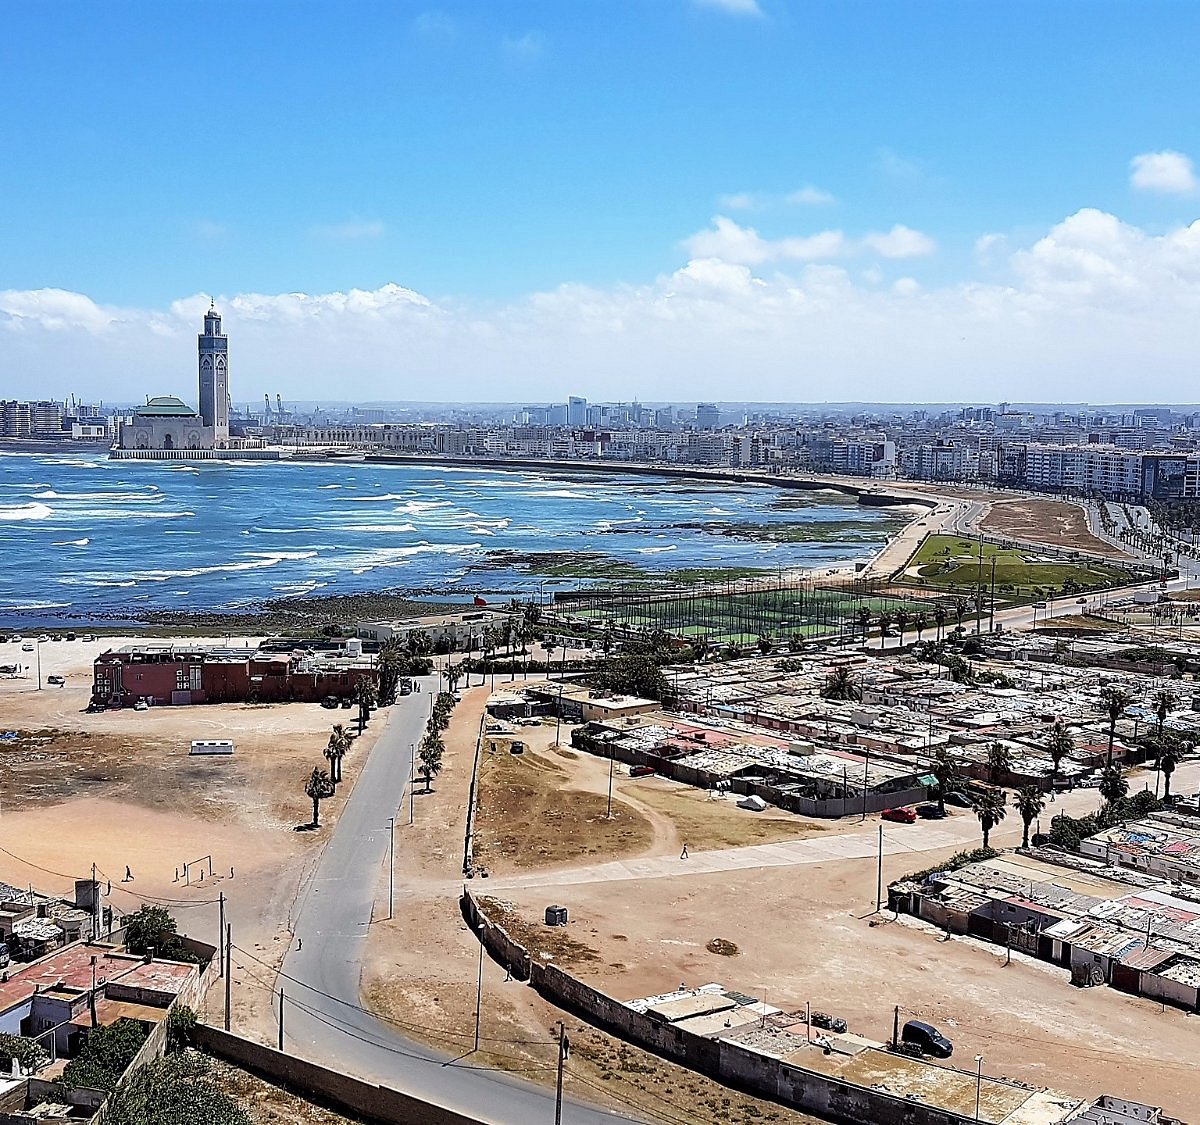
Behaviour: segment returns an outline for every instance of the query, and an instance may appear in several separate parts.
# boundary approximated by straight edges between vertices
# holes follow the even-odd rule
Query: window
[[[202,690],[202,665],[194,665],[189,668],[190,676],[190,688],[193,692]]]
[[[189,673],[187,667],[178,667],[176,674],[176,690],[181,691],[187,691],[189,683]]]

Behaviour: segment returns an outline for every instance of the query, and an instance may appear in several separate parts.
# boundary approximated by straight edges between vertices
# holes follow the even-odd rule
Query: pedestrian
[[[230,878],[233,879],[234,877],[234,868],[235,867],[231,866],[230,871]]]
[[[682,848],[680,859],[685,860],[689,858],[688,846],[686,842],[684,842]]]
[[[297,938],[297,949],[298,951],[302,950],[302,938]]]
[[[130,867],[126,864],[125,871],[124,881],[132,881],[133,878]]]

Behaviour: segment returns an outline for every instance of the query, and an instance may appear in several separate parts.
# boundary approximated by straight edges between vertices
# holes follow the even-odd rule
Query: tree
[[[1002,742],[992,742],[988,750],[987,765],[989,777],[993,784],[999,784],[1004,776],[1010,770],[1012,762],[1012,754],[1010,748]]]
[[[358,705],[358,723],[359,733],[362,733],[370,717],[371,711],[377,704],[378,698],[374,684],[368,679],[359,679],[356,685],[354,697]]]
[[[939,643],[943,638],[943,633],[947,621],[948,615],[946,608],[941,602],[936,604],[934,611],[934,619],[937,631],[936,638]]]
[[[420,629],[409,631],[406,640],[406,647],[409,655],[416,657],[427,657],[433,652],[433,642],[427,631]]]
[[[856,613],[856,617],[859,625],[862,631],[864,643],[867,639],[870,625],[872,617],[872,613],[868,605],[864,605],[859,607]]]
[[[36,1073],[49,1063],[49,1054],[38,1042],[22,1036],[4,1033],[0,1035],[0,1066],[6,1074],[11,1073],[11,1065],[14,1060],[18,1063],[22,1073],[29,1075]]]
[[[313,827],[319,827],[319,811],[320,801],[333,796],[335,792],[334,784],[327,771],[315,767],[306,782],[304,792],[313,803],[313,817],[311,823]]]
[[[377,661],[377,666],[379,678],[378,697],[380,705],[387,706],[394,704],[398,693],[399,682],[408,665],[408,661],[398,642],[392,637],[381,646]],[[410,634],[410,643],[413,634]]]
[[[773,646],[773,642],[771,638],[765,634],[760,634],[757,639],[757,645],[761,654],[765,656],[770,652]]]
[[[928,615],[924,612],[918,612],[913,616],[912,623],[913,627],[916,632],[918,644],[921,643],[923,631],[928,627]]]
[[[542,614],[542,610],[540,604],[531,601],[525,604],[523,611],[525,624],[530,628],[531,632],[536,629],[540,625]]]
[[[1164,742],[1160,742],[1157,765],[1163,776],[1164,782],[1164,801],[1170,801],[1171,777],[1181,758],[1183,748],[1178,739],[1170,738]]]
[[[178,935],[176,919],[163,907],[147,904],[124,918],[124,939],[126,948],[129,952],[139,956],[145,955],[152,949],[161,959],[196,963],[199,957],[184,947]]]
[[[329,740],[322,754],[330,765],[330,778],[332,783],[335,787],[342,779],[341,763],[348,746],[342,742],[335,733],[331,733]]]
[[[1045,795],[1034,785],[1029,785],[1019,790],[1016,797],[1015,807],[1022,820],[1023,826],[1022,848],[1028,848],[1031,823],[1041,814],[1045,806]]]
[[[1162,744],[1164,723],[1175,705],[1175,698],[1172,692],[1166,689],[1162,689],[1154,693],[1153,699],[1157,723],[1157,738]]]
[[[959,768],[956,760],[945,747],[940,747],[935,753],[932,761],[931,772],[938,784],[938,807],[941,812],[945,813],[945,797],[959,777]]]
[[[969,608],[969,603],[966,598],[959,596],[954,599],[953,608],[957,626],[961,628],[963,619]]]
[[[1102,770],[1099,787],[1100,794],[1111,808],[1128,795],[1129,785],[1119,764],[1109,764]]]
[[[442,740],[436,731],[430,730],[426,734],[421,743],[418,759],[420,763],[420,771],[425,780],[426,792],[431,791],[431,780],[441,772],[445,747]]]
[[[820,694],[826,699],[833,701],[854,701],[861,698],[861,692],[852,677],[849,668],[845,665],[837,665],[830,673]]]
[[[1074,748],[1074,742],[1073,737],[1064,723],[1060,720],[1056,720],[1052,725],[1047,739],[1047,750],[1052,760],[1052,768],[1050,781],[1051,789],[1054,789],[1062,760],[1071,753]]]
[[[250,1120],[234,1101],[208,1078],[211,1065],[206,1057],[192,1050],[150,1061],[131,1076],[110,1098],[105,1109],[105,1125],[250,1125]]]
[[[630,695],[648,699],[662,700],[668,693],[668,685],[658,661],[652,656],[642,653],[623,653],[603,661],[592,678],[592,685],[599,690],[615,694]]]
[[[886,640],[888,631],[891,627],[894,619],[891,613],[887,611],[884,611],[879,614],[878,621],[881,639],[881,651],[886,645]]]
[[[903,648],[904,634],[906,629],[911,619],[909,612],[903,607],[895,612],[895,620],[899,635],[899,645]]]
[[[112,1091],[145,1041],[147,1034],[138,1021],[123,1017],[112,1024],[91,1029],[80,1053],[65,1066],[61,1079],[68,1088],[84,1087]]]
[[[1106,765],[1111,766],[1113,762],[1113,756],[1116,724],[1121,717],[1132,700],[1131,694],[1119,686],[1113,685],[1107,685],[1100,691],[1101,709],[1106,712],[1109,722],[1108,745]]]
[[[987,790],[977,797],[974,810],[981,827],[983,836],[983,848],[989,847],[990,832],[1006,817],[1006,809],[1002,792],[994,790]]]

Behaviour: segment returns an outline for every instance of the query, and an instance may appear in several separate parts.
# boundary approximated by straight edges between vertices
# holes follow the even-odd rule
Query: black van
[[[936,1058],[949,1059],[953,1052],[953,1045],[934,1027],[921,1021],[911,1020],[904,1025],[901,1037],[903,1042],[912,1044],[920,1048],[922,1052]]]

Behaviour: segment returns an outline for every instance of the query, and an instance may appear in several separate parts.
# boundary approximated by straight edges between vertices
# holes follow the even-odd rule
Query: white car
[[[22,646],[22,652],[34,652],[34,644],[26,642]]]
[[[135,702],[133,710],[138,711],[145,711],[149,710],[149,703],[144,699],[140,699]]]

